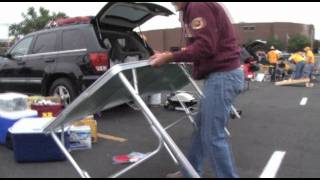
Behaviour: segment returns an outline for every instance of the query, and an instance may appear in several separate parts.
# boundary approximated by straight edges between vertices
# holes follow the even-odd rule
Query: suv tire
[[[70,104],[77,96],[78,94],[75,87],[71,81],[69,79],[65,78],[60,78],[56,80],[55,80],[51,86],[49,90],[49,95],[52,96],[57,96],[61,97],[62,103],[66,106]]]

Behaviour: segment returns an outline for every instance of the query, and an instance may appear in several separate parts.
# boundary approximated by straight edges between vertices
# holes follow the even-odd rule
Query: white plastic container
[[[92,137],[91,130],[90,126],[71,126],[70,130],[69,128],[70,136],[69,138],[70,144],[69,150],[71,151],[82,150],[87,150],[92,148]]]
[[[28,96],[24,95],[25,94],[11,93],[2,93],[4,94],[0,94],[0,111],[7,112],[19,111],[23,111],[28,109]]]
[[[150,95],[149,104],[152,105],[156,105],[154,106],[161,105],[161,93],[157,93],[159,94],[155,94],[151,96]]]

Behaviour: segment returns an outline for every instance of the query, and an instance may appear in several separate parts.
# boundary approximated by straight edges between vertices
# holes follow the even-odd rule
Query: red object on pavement
[[[115,164],[125,164],[130,163],[130,159],[129,155],[120,155],[113,157],[113,160]]]

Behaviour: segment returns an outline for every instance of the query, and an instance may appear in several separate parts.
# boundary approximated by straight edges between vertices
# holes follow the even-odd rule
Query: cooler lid
[[[38,114],[38,112],[34,110],[17,111],[9,112],[1,111],[0,109],[0,117],[5,119],[7,120],[11,120],[15,121],[21,119],[21,118],[36,117]]]
[[[38,134],[43,133],[43,129],[50,123],[54,121],[54,118],[24,118],[15,123],[9,130],[10,133],[13,134]]]
[[[23,99],[27,99],[28,97],[27,95],[16,93],[4,93],[0,94],[0,100],[11,100],[20,98]]]

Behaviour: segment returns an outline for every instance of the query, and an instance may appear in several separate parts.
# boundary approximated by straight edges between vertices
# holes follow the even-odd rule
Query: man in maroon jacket
[[[225,11],[221,5],[215,2],[174,2],[173,4],[177,10],[181,12],[183,17],[183,26],[187,42],[187,47],[178,52],[171,52],[157,53],[150,58],[151,65],[155,67],[171,62],[193,62],[193,78],[200,80],[204,80],[204,97],[201,101],[200,106],[200,111],[196,118],[198,129],[193,135],[192,144],[188,156],[189,161],[201,176],[203,173],[203,162],[206,156],[210,161],[217,177],[222,178],[238,178],[231,150],[229,146],[227,136],[224,129],[228,122],[232,104],[237,96],[242,92],[244,84],[244,79],[243,72],[239,69],[240,65],[240,49],[237,42],[233,26]],[[173,177],[187,176],[187,173],[183,171],[168,176]]]

